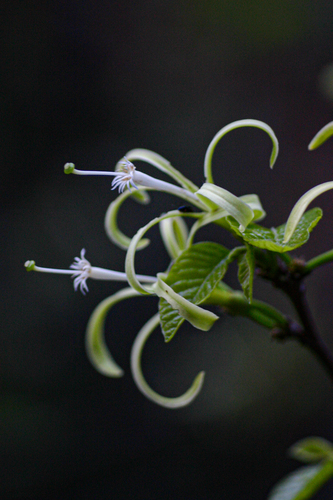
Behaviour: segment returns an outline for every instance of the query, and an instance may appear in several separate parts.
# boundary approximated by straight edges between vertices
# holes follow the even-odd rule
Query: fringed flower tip
[[[118,188],[120,194],[122,193],[126,186],[131,192],[131,186],[138,189],[133,180],[134,175],[136,168],[125,156],[124,160],[119,163],[121,169],[114,173],[115,177],[112,183],[112,190]]]

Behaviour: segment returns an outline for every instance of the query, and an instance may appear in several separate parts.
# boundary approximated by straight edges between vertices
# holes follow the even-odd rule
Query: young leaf
[[[172,266],[164,282],[171,287],[177,293],[194,304],[199,304],[205,300],[212,292],[223,277],[230,262],[238,257],[240,253],[245,251],[243,247],[235,249],[231,252],[220,244],[209,242],[195,244],[183,252],[176,260]],[[173,309],[165,299],[161,298],[159,303],[159,307],[162,331],[166,341],[170,341],[184,320],[177,311]]]
[[[318,462],[324,459],[333,459],[333,445],[328,441],[322,438],[318,437],[311,437],[304,439],[297,442],[290,448],[289,453],[292,457],[300,461],[307,463],[313,463]]]
[[[254,250],[252,246],[246,244],[246,251],[238,259],[238,278],[243,290],[244,294],[250,304],[252,301],[253,283],[254,271],[255,267]]]
[[[269,229],[255,224],[250,224],[242,234],[238,228],[238,224],[230,217],[227,218],[231,228],[237,235],[242,237],[245,241],[254,246],[276,252],[281,253],[293,250],[305,244],[309,238],[310,233],[322,217],[322,210],[319,208],[313,208],[305,213],[300,220],[290,240],[286,243],[283,242],[285,229],[285,224],[278,227]]]
[[[290,474],[275,486],[269,495],[268,500],[306,500],[312,497],[333,475],[333,462],[329,461],[325,461],[319,464],[303,467]]]

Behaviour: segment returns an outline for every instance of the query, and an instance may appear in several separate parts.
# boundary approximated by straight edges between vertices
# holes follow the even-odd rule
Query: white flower
[[[118,170],[114,172],[108,171],[88,171],[76,170],[74,163],[65,163],[64,170],[66,174],[88,175],[105,176],[113,176],[112,189],[118,188],[119,192],[122,193],[126,187],[131,191],[131,186],[138,190],[138,186],[146,187],[165,192],[178,196],[202,208],[202,204],[196,195],[196,194],[176,185],[160,180],[136,170],[136,168],[125,156],[118,164]]]
[[[60,269],[48,268],[36,266],[34,260],[26,261],[25,264],[27,271],[34,271],[50,273],[72,275],[70,276],[75,279],[73,283],[75,292],[79,287],[84,296],[89,290],[86,282],[88,278],[100,280],[105,280],[127,282],[127,276],[125,272],[115,271],[93,266],[90,263],[85,257],[85,249],[82,249],[80,253],[80,257],[75,257],[73,264],[70,265],[70,269]],[[137,275],[138,279],[145,283],[154,283],[158,280],[155,276]]]

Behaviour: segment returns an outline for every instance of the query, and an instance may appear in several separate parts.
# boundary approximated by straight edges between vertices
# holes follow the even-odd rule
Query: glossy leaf
[[[195,244],[183,252],[176,260],[170,269],[165,281],[174,291],[194,304],[200,304],[209,296],[223,277],[230,262],[238,257],[244,248],[237,248],[230,252],[228,249],[216,243],[208,242]],[[165,299],[161,298],[159,303],[159,307],[162,331],[166,341],[170,341],[185,319],[175,310],[171,306]]]
[[[278,227],[269,229],[255,224],[250,224],[242,234],[238,229],[238,225],[234,220],[229,217],[227,219],[231,227],[236,234],[241,237],[247,242],[252,245],[261,248],[276,252],[281,253],[293,250],[303,245],[309,239],[309,235],[312,230],[318,223],[322,216],[322,210],[319,208],[314,208],[303,214],[290,240],[286,243],[283,242],[285,229],[285,224]]]
[[[311,498],[333,475],[333,462],[327,461],[316,465],[306,466],[301,468],[290,474],[275,486],[269,495],[268,500],[306,500]]]

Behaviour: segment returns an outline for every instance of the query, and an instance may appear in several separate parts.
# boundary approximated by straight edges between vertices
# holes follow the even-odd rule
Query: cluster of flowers
[[[69,269],[54,269],[37,266],[32,260],[26,262],[25,266],[28,271],[35,271],[70,275],[74,280],[74,290],[80,289],[84,295],[88,290],[87,282],[88,278],[99,280],[112,280],[128,282],[130,286],[119,291],[99,304],[91,316],[87,327],[86,346],[89,359],[99,372],[109,377],[120,377],[124,373],[112,357],[105,343],[104,336],[104,322],[109,309],[120,301],[141,294],[158,296],[183,318],[199,329],[209,330],[219,316],[188,300],[180,293],[175,292],[166,282],[167,275],[159,272],[156,276],[136,275],[134,262],[136,251],[145,247],[150,242],[143,237],[147,231],[156,224],[160,225],[161,236],[172,261],[176,259],[187,249],[191,247],[196,232],[203,226],[213,222],[223,226],[223,220],[230,216],[237,221],[239,235],[243,234],[249,224],[259,220],[265,215],[257,195],[247,195],[239,197],[214,184],[211,167],[214,150],[220,139],[230,131],[239,127],[251,126],[259,128],[266,132],[272,140],[273,146],[270,163],[272,169],[278,154],[278,141],[272,129],[264,123],[256,120],[241,120],[222,128],[214,137],[207,150],[204,163],[204,171],[206,182],[200,188],[185,177],[160,155],[144,149],[136,149],[129,152],[118,163],[114,172],[106,171],[78,171],[72,163],[66,163],[64,170],[66,174],[113,176],[112,189],[118,189],[119,195],[109,206],[105,219],[105,229],[112,242],[127,251],[125,262],[125,273],[92,266],[85,256],[85,249],[81,250],[80,257],[76,257]],[[127,237],[117,226],[117,216],[122,203],[130,196],[137,201],[147,203],[149,190],[163,191],[176,196],[195,207],[198,211],[188,210],[174,210],[155,218],[139,230],[133,238]],[[198,374],[189,390],[180,397],[172,398],[163,397],[151,389],[144,378],[141,367],[141,357],[143,348],[149,336],[160,322],[160,314],[155,314],[140,331],[133,345],[131,357],[131,367],[134,380],[138,387],[144,395],[156,403],[169,408],[178,408],[189,404],[198,394],[203,383],[204,371]],[[300,220],[310,202],[323,192],[333,188],[333,182],[327,182],[316,187],[305,193],[292,210],[286,225],[283,240],[285,246],[291,239]],[[141,160],[147,162],[170,176],[178,185],[162,181],[138,171],[132,162]],[[333,133],[333,124],[329,124],[318,133],[310,144],[309,149],[317,147]],[[191,217],[196,220],[189,231],[182,217]]]

